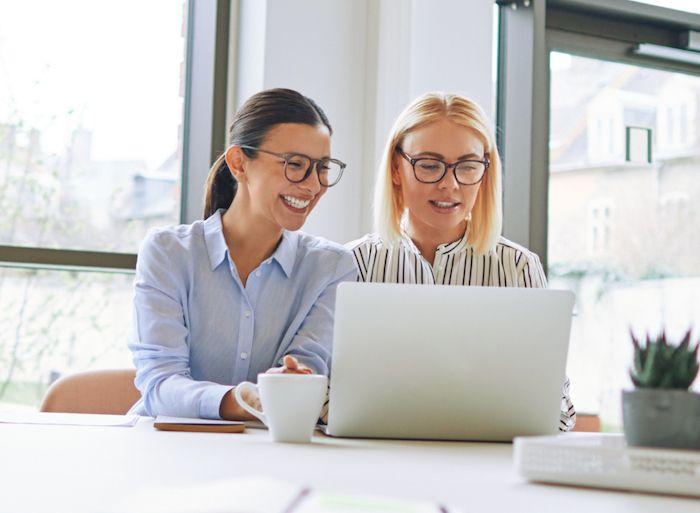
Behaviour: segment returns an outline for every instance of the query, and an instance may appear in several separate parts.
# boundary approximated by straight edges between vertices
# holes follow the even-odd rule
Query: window
[[[694,325],[696,338],[700,319],[700,240],[697,235],[700,218],[700,144],[692,134],[697,133],[697,117],[693,114],[700,89],[700,77],[571,55],[569,67],[562,69],[552,58],[550,138],[567,143],[550,152],[548,235],[548,270],[550,287],[574,290],[577,296],[577,315],[573,320],[568,372],[577,411],[599,414],[605,430],[621,430],[620,390],[630,386],[628,371],[631,359],[630,328],[639,334],[655,334],[664,328],[673,340]],[[610,153],[610,121],[618,112],[624,116],[624,122],[643,125],[660,134],[660,146],[675,149],[684,144],[684,152],[653,152],[653,163],[626,163],[623,158]],[[571,80],[594,67],[605,80],[590,82]],[[570,109],[572,96],[580,102],[578,111]],[[613,159],[586,160],[586,153]]]
[[[610,249],[611,237],[611,210],[610,201],[593,200],[589,205],[589,243],[588,245],[589,253],[593,256],[604,254]]]
[[[0,269],[0,391],[0,409],[37,406],[49,383],[64,373],[95,368],[124,368],[132,366],[131,357],[126,345],[130,324],[133,275],[129,274],[21,269]]]
[[[587,155],[577,156],[575,160],[581,162],[585,160],[592,162],[608,162],[614,160],[620,151],[618,138],[620,132],[625,130],[621,118],[621,112],[623,108],[623,103],[617,92],[601,90],[598,96],[587,105],[587,119],[585,124],[587,129]]]
[[[700,14],[700,6],[696,0],[633,0],[636,2],[677,10]]]
[[[63,373],[103,367],[128,367],[132,363],[126,340],[130,327],[134,253],[149,227],[179,223],[183,149],[186,134],[183,111],[186,91],[187,1],[162,0],[109,3],[75,0],[54,2],[0,0],[0,143],[0,265],[0,304],[0,408],[36,407],[49,383]],[[116,260],[129,262],[121,272],[105,272]]]
[[[697,108],[697,99],[700,94],[697,82],[687,77],[676,78],[673,80],[669,80],[659,92],[659,119],[658,123],[659,133],[658,142],[659,146],[658,151],[667,156],[674,154],[678,155],[692,150],[695,143],[696,133],[696,127],[695,120]]]
[[[165,0],[149,2],[128,1],[111,4],[75,0],[57,3],[30,1],[1,3],[0,54],[2,61],[0,85],[0,209],[5,213],[0,220],[0,244],[134,253],[149,227],[178,222],[182,139],[184,49],[184,3]]]
[[[700,4],[695,0],[654,0],[594,2],[564,0],[500,10],[510,23],[500,39],[510,42],[500,61],[504,83],[528,84],[499,96],[499,142],[504,165],[504,234],[540,254],[548,271],[550,287],[574,290],[577,298],[577,316],[573,318],[568,367],[572,398],[579,412],[598,414],[604,430],[621,430],[621,390],[631,386],[628,373],[632,353],[628,329],[655,334],[664,327],[672,339],[693,325],[697,336],[700,319],[700,242],[696,234],[700,221],[700,143],[698,139],[698,67],[686,60],[653,58],[634,52],[642,44],[676,46],[688,30],[700,31]],[[650,131],[652,141],[651,158],[626,161],[626,126]],[[598,204],[602,199],[609,202],[610,210]]]

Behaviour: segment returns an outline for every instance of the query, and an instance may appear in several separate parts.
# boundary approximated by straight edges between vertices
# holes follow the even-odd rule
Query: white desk
[[[0,513],[48,512],[92,513],[105,501],[114,501],[145,487],[200,483],[223,478],[250,475],[269,477],[331,491],[370,494],[427,500],[458,507],[464,512],[616,512],[700,512],[700,501],[676,498],[531,484],[520,479],[513,471],[510,444],[419,442],[337,439],[319,436],[309,445],[274,444],[268,440],[266,431],[250,429],[244,434],[171,433],[153,430],[151,419],[142,419],[135,428],[101,428],[56,426],[0,425]]]

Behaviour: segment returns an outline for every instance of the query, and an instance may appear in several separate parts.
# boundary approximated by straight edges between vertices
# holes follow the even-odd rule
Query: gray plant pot
[[[670,389],[636,389],[623,392],[623,421],[625,437],[629,446],[645,446],[684,449],[700,449],[700,394],[695,393],[684,390]]]

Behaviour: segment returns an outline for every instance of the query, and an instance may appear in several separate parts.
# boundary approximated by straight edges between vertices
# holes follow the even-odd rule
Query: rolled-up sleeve
[[[352,253],[348,250],[339,254],[338,264],[332,278],[321,292],[293,339],[285,354],[294,356],[303,364],[313,369],[317,374],[329,375],[332,345],[334,316],[336,294],[338,285],[343,282],[357,280],[357,271]],[[281,359],[278,364],[282,364]]]
[[[192,379],[190,371],[188,339],[184,302],[187,298],[185,272],[178,268],[177,259],[173,256],[179,250],[165,233],[151,232],[145,239],[139,251],[134,286],[134,305],[132,335],[129,344],[136,369],[136,386],[142,394],[142,411],[151,416],[159,415],[219,419],[220,402],[232,386]]]

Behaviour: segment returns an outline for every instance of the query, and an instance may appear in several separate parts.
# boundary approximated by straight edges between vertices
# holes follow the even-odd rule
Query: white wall
[[[236,101],[235,107],[242,105],[246,98],[258,91],[264,89],[266,36],[267,30],[267,1],[240,1],[239,14],[235,19],[239,26],[232,27],[231,31],[238,34],[236,49],[236,58],[229,62],[235,67],[233,74],[237,81],[235,88]]]
[[[410,94],[412,98],[430,90],[440,90],[464,93],[481,105],[489,116],[491,116],[493,95],[492,78],[493,0],[412,0],[410,51]]]
[[[294,88],[316,100],[326,112],[334,128],[333,154],[349,163],[343,180],[324,197],[304,227],[304,231],[342,242],[358,237],[371,229],[371,206],[374,175],[387,134],[396,116],[413,97],[430,90],[459,91],[478,101],[490,116],[493,101],[492,68],[493,0],[240,0],[235,91],[237,105],[259,89],[282,86]]]

